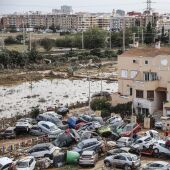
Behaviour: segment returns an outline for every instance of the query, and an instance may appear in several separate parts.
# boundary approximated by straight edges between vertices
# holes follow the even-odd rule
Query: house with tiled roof
[[[136,113],[140,113],[145,115],[152,114],[159,110],[163,111],[164,116],[170,116],[170,48],[151,48],[134,48],[124,52],[123,54],[118,57],[118,64],[119,80],[118,78],[119,93],[123,96],[131,97],[131,96],[134,108]]]

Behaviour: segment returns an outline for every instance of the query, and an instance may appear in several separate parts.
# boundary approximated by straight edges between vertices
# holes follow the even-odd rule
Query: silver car
[[[104,160],[104,163],[106,167],[124,168],[126,170],[130,168],[131,169],[135,169],[139,167],[140,167],[141,163],[140,158],[133,154],[127,153],[122,153],[115,155],[106,157]]]
[[[170,164],[168,162],[162,161],[154,161],[156,162],[151,162],[144,165],[142,169],[143,170],[170,170]]]
[[[80,166],[85,165],[90,165],[95,166],[96,163],[98,159],[98,154],[94,151],[83,151],[81,157],[79,159],[79,164]]]

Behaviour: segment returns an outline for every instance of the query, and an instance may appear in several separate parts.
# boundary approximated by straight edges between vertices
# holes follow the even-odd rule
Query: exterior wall
[[[134,89],[133,90],[133,102],[136,109],[139,105],[142,108],[148,108],[151,114],[162,107],[162,103],[160,103],[164,100],[165,92],[157,92],[156,89],[159,88],[167,88],[167,93],[168,95],[167,100],[170,101],[170,56],[168,55],[159,55],[155,57],[146,57],[138,56],[134,57],[126,56],[122,56],[118,57],[118,68],[119,80],[118,78],[119,93],[126,96],[131,94],[130,93],[130,88]],[[144,72],[156,72],[158,76],[158,80],[150,81],[144,81],[143,71]],[[151,101],[147,99],[147,91],[149,90],[154,90],[154,101]],[[142,99],[138,98],[136,98],[136,90],[142,90],[144,91],[144,95]],[[137,74],[133,79],[131,76],[131,72],[136,70]],[[125,77],[122,77],[122,70],[125,70],[127,73]],[[148,64],[145,64],[147,60]]]

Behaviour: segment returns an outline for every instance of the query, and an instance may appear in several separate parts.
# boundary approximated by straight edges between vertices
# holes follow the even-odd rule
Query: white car
[[[142,137],[136,140],[135,143],[134,143],[131,145],[133,148],[141,150],[145,148],[149,148],[150,144],[153,144],[156,140],[153,138],[149,136],[145,136],[143,137]]]
[[[126,147],[130,146],[133,142],[133,139],[129,137],[122,137],[118,139],[116,143],[116,146],[119,147]]]
[[[123,121],[121,117],[122,116],[116,115],[110,118],[106,121],[106,124],[114,124],[118,122],[122,122]]]
[[[44,133],[49,135],[49,138],[54,138],[55,139],[59,134],[63,132],[63,130],[59,129],[54,123],[46,121],[40,121],[39,123],[38,121],[38,125],[41,129],[43,133],[44,131]]]
[[[154,161],[156,162],[151,162],[144,165],[142,169],[143,170],[169,170],[170,168],[170,164],[168,162],[162,161]]]
[[[11,159],[7,157],[1,157],[0,160],[0,170],[9,170],[9,169],[11,166],[13,162],[12,159]]]
[[[170,149],[166,147],[165,143],[166,145],[166,141],[162,140],[159,140],[153,144],[153,146],[154,154],[158,154],[157,155],[161,153],[166,155],[169,156],[170,156]]]
[[[29,156],[22,158],[17,161],[16,166],[16,170],[34,170],[35,168],[36,162],[34,157],[32,156]]]
[[[155,123],[155,128],[162,129],[163,127],[163,122],[162,121],[158,121],[156,122]]]
[[[47,158],[53,159],[53,156],[61,150],[59,147],[55,147],[53,144],[49,143],[44,143],[42,144],[38,144],[32,147],[28,152],[30,155],[35,157],[36,158],[45,157],[49,157]]]
[[[16,132],[25,131],[25,132],[29,132],[29,131],[32,127],[34,125],[31,124],[27,121],[18,121],[16,124],[15,128]]]
[[[43,113],[43,115],[47,115],[55,118],[62,119],[62,116],[53,111],[50,111]]]

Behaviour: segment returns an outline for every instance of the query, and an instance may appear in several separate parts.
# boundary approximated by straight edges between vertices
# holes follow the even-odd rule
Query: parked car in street
[[[88,139],[84,140],[77,144],[77,146],[73,148],[73,151],[75,151],[79,153],[82,153],[84,151],[90,150],[98,152],[101,151],[104,146],[104,145],[103,141],[99,141],[95,138],[90,138],[92,139]]]
[[[141,126],[139,124],[135,123],[130,123],[126,125],[123,129],[121,133],[121,136],[125,137],[129,137],[132,136],[137,133],[141,130]]]
[[[151,162],[146,164],[142,167],[142,170],[170,170],[170,166],[169,162],[161,161],[153,161],[155,162]]]
[[[36,136],[41,136],[46,134],[47,133],[43,132],[41,128],[37,125],[33,125],[29,132],[31,135]]]
[[[162,129],[163,127],[163,122],[162,121],[158,121],[154,123],[156,124],[154,125],[156,129]]]
[[[157,140],[159,141],[155,142],[154,143],[152,146],[152,147],[154,154],[155,155],[159,156],[161,154],[166,156],[170,156],[170,148],[166,146],[166,141],[162,140]]]
[[[47,111],[49,112],[44,112],[43,115],[47,115],[55,118],[62,119],[62,116],[53,111]]]
[[[46,121],[40,121],[39,123],[38,121],[38,126],[41,128],[42,132],[43,132],[48,135],[48,137],[52,139],[56,139],[59,134],[63,132],[63,130],[59,129],[56,125],[50,122]]]
[[[116,146],[119,147],[126,147],[130,146],[133,142],[133,139],[129,137],[123,137],[119,138],[116,142]]]
[[[65,130],[68,126],[67,125],[63,125],[62,121],[58,118],[48,115],[43,114],[39,114],[41,115],[38,115],[36,119],[38,122],[41,121],[46,121],[50,122],[54,124],[61,129]]]
[[[117,148],[107,151],[107,155],[106,153],[107,156],[114,155],[121,153],[129,153],[134,154],[138,156],[140,156],[140,151],[136,149],[134,149],[130,147],[124,147],[120,148]]]
[[[64,147],[68,147],[72,145],[73,144],[77,143],[80,139],[80,137],[76,130],[72,129],[69,129],[64,132],[58,135],[58,136],[53,142],[54,145],[61,148]]]
[[[7,157],[0,157],[0,170],[8,170],[13,166],[13,162],[12,159],[11,159]]]
[[[47,157],[51,159],[52,159],[55,154],[55,152],[59,152],[60,150],[60,148],[54,146],[53,144],[49,143],[41,143],[43,144],[38,144],[33,146],[28,152],[31,156],[34,156],[36,158],[43,157]]]
[[[118,122],[123,122],[122,118],[120,117],[122,116],[116,115],[110,118],[106,121],[106,124],[114,124]]]
[[[15,126],[15,130],[17,134],[18,133],[24,132],[28,133],[30,129],[31,129],[33,125],[28,121],[23,121],[21,120],[17,122]]]
[[[109,156],[104,159],[104,163],[106,167],[125,168],[123,169],[128,170],[129,168],[131,169],[135,169],[139,167],[140,167],[141,163],[141,162],[138,156],[134,155],[135,154],[125,153],[121,153],[113,156]]]
[[[16,170],[34,170],[35,168],[36,162],[34,157],[32,156],[26,156],[28,157],[24,157],[18,160],[16,164]]]
[[[142,137],[136,140],[135,143],[134,143],[131,145],[133,148],[141,150],[145,148],[149,148],[150,144],[154,143],[156,140],[150,136],[146,136]]]
[[[69,109],[66,107],[60,107],[57,111],[58,114],[63,116],[67,114],[68,112],[69,114]]]
[[[3,138],[10,139],[12,139],[16,137],[15,127],[9,127],[4,131],[3,135],[2,133]]]
[[[79,159],[79,165],[82,166],[86,166],[84,165],[89,166],[90,165],[95,167],[95,165],[98,160],[98,153],[97,153],[94,151],[83,151]]]

